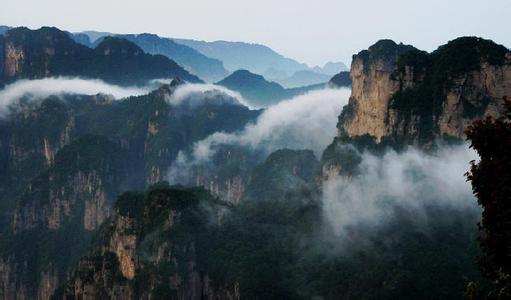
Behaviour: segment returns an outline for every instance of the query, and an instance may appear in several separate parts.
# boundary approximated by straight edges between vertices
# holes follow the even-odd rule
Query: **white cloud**
[[[247,107],[252,108],[244,98],[238,93],[217,85],[209,84],[185,84],[178,87],[168,99],[169,104],[177,106],[185,104],[189,106],[195,106],[200,105],[207,101],[214,104],[223,104],[227,103],[232,104],[239,104]]]
[[[433,205],[453,209],[468,210],[477,209],[477,203],[472,193],[470,185],[463,174],[468,170],[470,161],[478,159],[477,154],[466,145],[441,147],[436,154],[426,154],[416,149],[411,149],[401,153],[389,150],[381,158],[367,153],[362,154],[361,171],[360,175],[351,178],[339,176],[326,182],[323,187],[323,205],[324,213],[328,222],[339,237],[346,237],[349,233],[349,229],[355,226],[378,227],[394,217],[396,207],[413,212],[417,221],[423,221],[423,208]]]
[[[19,80],[11,84],[7,85],[4,89],[0,90],[0,116],[5,116],[8,112],[10,106],[14,105],[22,98],[26,98],[32,100],[38,100],[43,99],[51,95],[72,94],[77,94],[94,95],[99,93],[111,95],[115,98],[121,98],[148,93],[150,89],[146,87],[124,87],[108,84],[100,80],[94,80],[77,78],[61,77],[48,78],[33,80]]]
[[[278,149],[286,148],[295,149],[311,149],[319,156],[336,134],[336,128],[337,118],[342,108],[348,101],[350,89],[326,89],[312,92],[283,101],[266,109],[258,118],[255,123],[248,124],[242,131],[235,133],[216,132],[205,139],[194,144],[191,155],[181,151],[169,171],[169,182],[183,182],[178,178],[187,178],[186,174],[191,167],[200,164],[206,164],[220,145],[235,145],[244,146],[256,151],[268,154]]]

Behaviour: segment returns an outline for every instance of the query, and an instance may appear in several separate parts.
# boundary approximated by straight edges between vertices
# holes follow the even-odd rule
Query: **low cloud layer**
[[[428,221],[424,213],[424,208],[432,206],[458,210],[477,210],[476,201],[472,193],[471,188],[464,175],[469,167],[469,161],[478,159],[477,154],[466,145],[442,147],[437,153],[430,155],[426,154],[416,149],[411,149],[399,154],[390,150],[382,158],[366,153],[362,155],[361,174],[353,178],[349,178],[340,176],[325,183],[323,189],[323,203],[324,213],[335,234],[340,238],[348,236],[351,228],[377,228],[395,217],[396,209],[407,211],[411,213],[417,222]]]
[[[191,107],[199,106],[207,102],[207,103],[219,105],[224,104],[237,104],[252,108],[244,98],[238,93],[222,87],[211,84],[185,84],[178,87],[168,99],[169,104],[176,106],[180,106],[185,105]]]
[[[169,182],[182,182],[177,178],[183,178],[183,173],[187,172],[192,166],[207,163],[215,152],[218,147],[224,145],[230,145],[243,146],[256,151],[268,154],[278,149],[286,148],[295,149],[312,149],[319,157],[324,149],[332,140],[336,133],[336,126],[337,118],[342,108],[348,101],[350,89],[326,89],[308,93],[279,103],[266,109],[259,117],[255,123],[247,125],[241,132],[235,133],[218,132],[195,144],[191,153],[180,152],[178,157],[169,170]]]
[[[108,84],[100,80],[96,80],[64,77],[58,77],[54,78],[49,78],[33,80],[19,80],[14,83],[7,85],[4,89],[0,91],[0,116],[5,116],[8,112],[10,107],[15,104],[23,98],[31,100],[43,99],[51,95],[74,94],[94,95],[99,93],[111,95],[117,99],[132,96],[141,95],[149,92],[151,88],[145,87],[124,87]]]

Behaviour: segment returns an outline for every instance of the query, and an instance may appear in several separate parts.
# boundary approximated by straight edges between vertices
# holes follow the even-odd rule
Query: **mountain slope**
[[[347,66],[344,63],[340,62],[327,62],[323,67],[317,66],[316,66],[311,70],[318,73],[327,75],[332,76],[340,72],[347,71],[349,71]]]
[[[215,82],[225,77],[229,73],[224,69],[222,61],[216,59],[210,58],[187,46],[179,44],[168,38],[163,38],[153,34],[143,33],[145,34],[136,34],[114,35],[117,37],[126,39],[134,43],[144,50],[146,53],[153,54],[161,54],[175,61],[180,65],[184,67],[190,72],[209,82]],[[98,44],[104,38],[100,38],[94,42],[94,45]]]
[[[279,54],[270,48],[263,45],[239,42],[217,41],[211,42],[182,39],[175,39],[176,42],[191,47],[209,57],[221,60],[229,71],[234,71],[240,69],[246,69],[254,73],[263,74],[271,69],[282,71],[288,76],[297,71],[307,69],[306,65],[285,57]]]
[[[294,73],[289,77],[281,79],[275,80],[285,88],[294,88],[323,83],[327,83],[331,76],[323,74],[308,70],[301,70],[303,71],[298,71]]]
[[[175,81],[146,95],[113,101],[109,96],[62,95],[27,103],[0,123],[0,146],[2,150],[0,157],[0,203],[1,207],[0,240],[0,294],[7,298],[26,297],[35,299],[38,295],[46,300],[86,248],[90,239],[110,213],[115,199],[119,194],[127,189],[141,189],[166,178],[168,169],[181,150],[217,131],[231,132],[242,129],[247,123],[254,120],[260,114],[241,105],[224,93],[201,92],[184,98],[180,104],[171,104],[169,100],[180,83]]]
[[[55,76],[81,76],[102,79],[109,82],[126,85],[143,83],[155,78],[172,78],[178,76],[185,80],[192,82],[201,82],[198,78],[183,69],[173,61],[163,56],[146,54],[136,45],[123,39],[113,38],[106,39],[93,50],[75,42],[67,33],[54,28],[46,27],[36,30],[21,27],[7,31],[5,35],[0,36],[0,83],[5,83],[24,78],[31,79]]]
[[[217,83],[219,85],[238,92],[245,98],[252,101],[253,104],[260,106],[266,106],[278,102],[286,97],[286,91],[283,87],[276,83],[267,81],[261,76],[250,72],[246,70],[238,70]]]
[[[341,73],[336,74],[329,80],[328,85],[332,87],[337,87],[335,88],[351,86],[350,72],[345,71],[339,72]]]
[[[188,189],[163,185],[152,186],[146,193],[127,193],[122,195],[117,202],[114,213],[99,233],[94,246],[88,256],[82,258],[76,271],[58,293],[58,298],[73,299],[85,297],[102,298],[143,299],[149,298],[164,299],[227,299],[235,296],[236,291],[223,291],[210,285],[207,270],[212,241],[210,234],[214,230],[227,207],[199,188]]]
[[[262,76],[246,70],[238,70],[217,83],[219,85],[240,93],[244,98],[248,100],[251,105],[258,107],[265,107],[277,103],[282,100],[290,98],[305,93],[309,91],[323,88],[325,84],[319,84],[286,89],[277,83],[276,82],[268,81]]]

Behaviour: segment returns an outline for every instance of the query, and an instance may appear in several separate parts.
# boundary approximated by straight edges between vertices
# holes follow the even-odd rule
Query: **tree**
[[[483,273],[489,278],[493,280],[492,290],[488,293],[487,298],[498,299],[511,298],[511,281],[510,277],[511,271],[511,100],[504,96],[504,105],[505,111],[502,117],[496,119],[489,117],[483,120],[476,121],[466,130],[467,138],[471,143],[470,147],[476,150],[480,157],[480,162],[472,161],[470,170],[466,175],[472,186],[473,191],[483,211],[479,227],[482,232],[479,241],[483,253],[480,258],[480,263]]]

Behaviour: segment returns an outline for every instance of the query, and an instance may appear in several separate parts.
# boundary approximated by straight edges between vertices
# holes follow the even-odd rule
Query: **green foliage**
[[[265,162],[254,169],[252,173],[250,182],[248,185],[244,194],[244,201],[258,201],[265,200],[276,201],[283,198],[288,191],[296,190],[302,188],[306,188],[313,181],[314,177],[317,173],[319,166],[318,162],[311,150],[298,150],[282,149],[276,151],[269,155]]]
[[[511,175],[510,171],[511,161],[509,154],[511,147],[511,103],[505,96],[504,100],[506,111],[503,117],[496,119],[490,118],[474,122],[466,132],[467,138],[471,143],[471,147],[477,151],[480,157],[480,162],[472,161],[471,169],[467,174],[467,178],[472,184],[473,191],[478,200],[479,205],[483,208],[482,218],[479,225],[482,233],[479,239],[483,254],[480,259],[482,269],[487,276],[495,282],[487,297],[491,299],[504,299],[510,296],[511,284],[509,277],[511,270],[511,258],[509,254],[511,239],[511,206],[509,200],[511,193]]]
[[[119,196],[115,204],[115,209],[118,214],[122,216],[126,216],[138,219],[140,219],[143,217],[144,201],[144,194],[137,192],[126,192]]]

